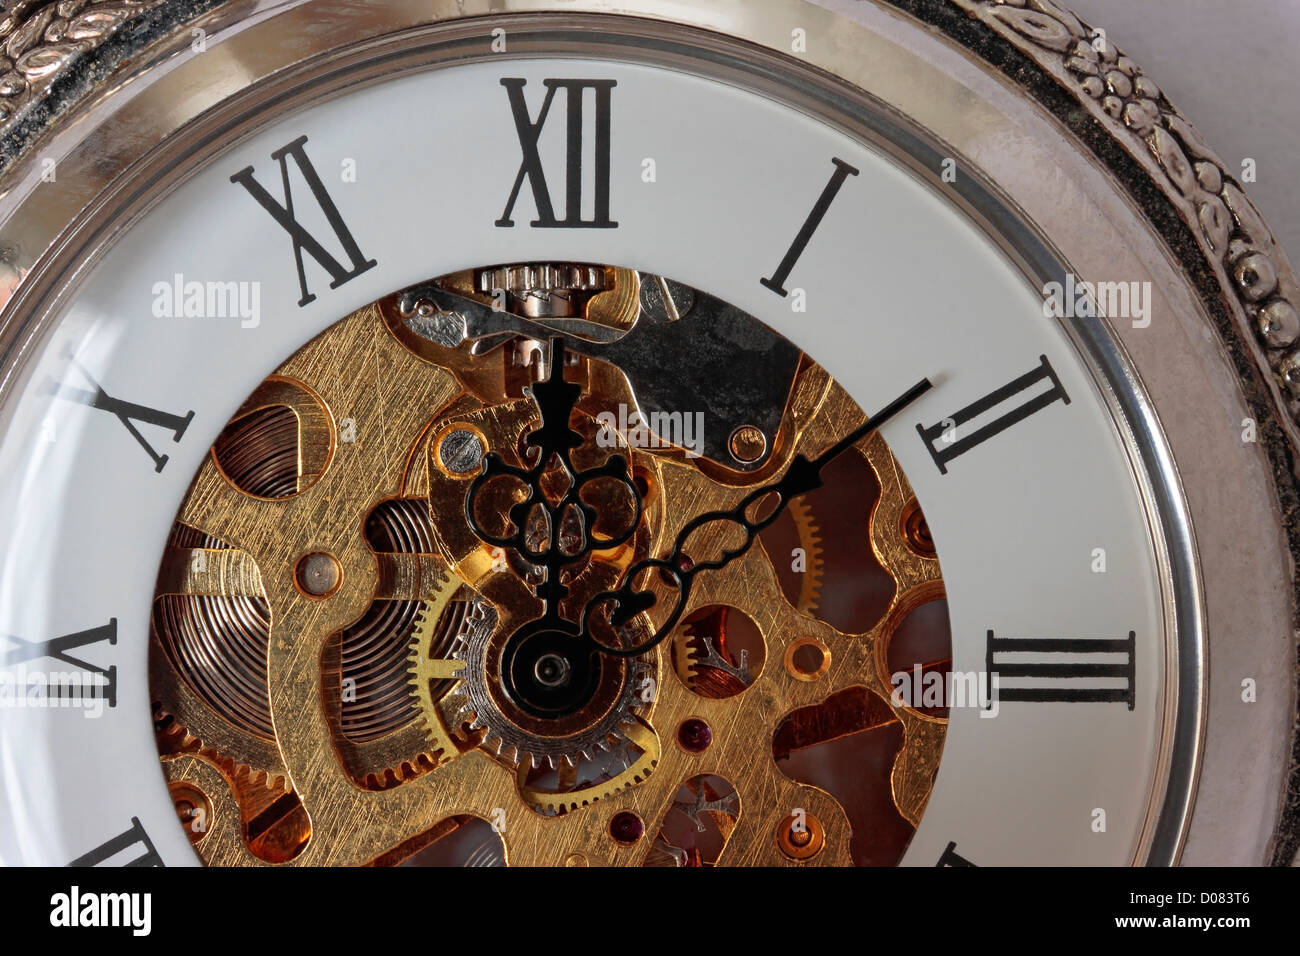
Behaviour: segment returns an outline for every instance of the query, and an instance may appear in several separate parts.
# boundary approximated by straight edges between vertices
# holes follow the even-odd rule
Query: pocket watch
[[[1097,29],[1052,0],[500,0],[16,1],[0,20],[0,251],[4,272],[0,343],[0,859],[9,864],[827,866],[1288,864],[1297,850],[1296,663],[1300,337],[1296,276],[1237,177],[1141,69]]]

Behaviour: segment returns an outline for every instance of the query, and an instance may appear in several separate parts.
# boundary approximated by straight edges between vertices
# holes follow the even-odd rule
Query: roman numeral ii
[[[1046,356],[1040,356],[1040,365],[937,423],[928,427],[917,424],[916,428],[941,474],[947,474],[949,463],[955,458],[968,452],[1040,410],[1058,401],[1069,405],[1070,400]],[[998,417],[984,421],[968,433],[963,427],[972,420],[996,412]],[[1024,399],[1021,395],[1043,382],[1049,382],[1051,386]]]

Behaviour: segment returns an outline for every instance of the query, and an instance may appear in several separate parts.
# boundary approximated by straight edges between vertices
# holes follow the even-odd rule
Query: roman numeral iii
[[[502,215],[494,224],[499,227],[514,227],[512,215],[525,178],[530,186],[538,216],[529,225],[546,228],[615,228],[619,224],[610,218],[611,100],[615,80],[545,79],[546,93],[535,121],[530,116],[524,92],[527,80],[520,78],[503,78],[499,81],[506,90],[522,154],[522,160]],[[564,90],[565,134],[564,217],[557,218],[539,147],[542,133],[559,90]],[[584,143],[584,92],[594,90],[594,139],[591,152],[593,180],[593,216],[585,220],[582,214],[584,165],[587,158]]]
[[[240,184],[291,237],[301,292],[299,307],[305,306],[317,298],[308,288],[303,256],[304,251],[330,274],[330,288],[335,289],[377,265],[376,260],[365,257],[303,148],[308,138],[304,135],[271,153],[271,158],[280,165],[283,201],[277,201],[254,177],[254,167],[248,166],[230,177],[230,182]],[[346,267],[313,235],[295,218],[289,162],[290,158],[308,185],[313,198],[329,224],[348,261]]]
[[[999,685],[996,696],[1000,702],[1123,702],[1133,711],[1135,705],[1135,631],[1130,631],[1126,639],[998,638],[992,629],[987,631],[986,668],[988,674],[997,674]],[[1095,655],[1124,655],[1125,661],[1098,662]],[[1004,686],[1007,679],[1032,679],[1033,683]],[[1097,686],[1097,678],[1108,679],[1108,686]]]
[[[1040,365],[928,428],[917,423],[916,428],[941,473],[947,475],[949,462],[968,452],[1039,411],[1058,401],[1069,405],[1070,399],[1045,355],[1040,357]],[[997,411],[996,417],[986,420],[968,432],[963,426],[972,421]],[[1045,382],[1051,385],[1025,398],[1022,394]]]

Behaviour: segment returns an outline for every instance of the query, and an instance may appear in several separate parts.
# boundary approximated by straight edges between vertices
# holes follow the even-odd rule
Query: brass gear
[[[482,270],[476,276],[477,292],[490,294],[499,289],[513,293],[590,292],[604,291],[610,283],[603,267],[565,263],[534,263],[499,266]]]
[[[905,828],[916,826],[929,794],[943,743],[944,719],[890,705],[886,670],[891,635],[909,608],[943,591],[935,558],[910,551],[900,529],[899,509],[911,495],[879,435],[861,451],[883,487],[869,527],[870,544],[897,591],[884,619],[861,634],[839,631],[810,612],[821,606],[827,548],[813,513],[802,501],[790,509],[807,562],[804,580],[783,592],[777,569],[760,546],[741,556],[723,573],[702,576],[684,609],[680,636],[703,640],[714,632],[694,627],[687,618],[730,607],[757,628],[758,651],[738,626],[731,651],[719,640],[697,644],[695,670],[729,675],[745,686],[729,694],[706,693],[706,681],[660,680],[643,699],[639,671],[605,667],[601,696],[562,721],[516,715],[513,701],[494,681],[503,641],[538,615],[529,583],[514,566],[497,568],[463,519],[464,480],[429,466],[442,422],[482,434],[484,447],[512,453],[532,408],[499,383],[504,360],[457,348],[425,353],[392,330],[381,303],[360,309],[297,352],[272,378],[308,382],[331,403],[316,415],[328,425],[345,408],[363,433],[395,417],[412,450],[399,460],[380,442],[358,441],[340,454],[360,470],[329,467],[335,439],[331,425],[309,468],[278,452],[288,420],[257,419],[224,459],[208,460],[176,519],[206,537],[203,542],[169,542],[157,596],[261,599],[274,608],[283,639],[265,641],[266,667],[232,654],[217,663],[243,693],[199,694],[210,685],[169,659],[168,646],[157,641],[153,672],[165,676],[154,697],[177,717],[158,734],[168,779],[194,782],[196,773],[223,806],[222,818],[246,829],[210,834],[199,853],[210,862],[248,862],[250,814],[268,797],[272,848],[299,854],[260,860],[312,864],[385,860],[438,832],[446,813],[485,818],[516,805],[508,835],[502,836],[512,862],[536,864],[574,861],[644,863],[684,782],[702,766],[700,757],[747,801],[740,827],[723,833],[726,862],[790,865],[791,859],[773,842],[773,808],[802,807],[826,828],[818,863],[850,863],[847,809],[819,783],[788,774],[777,760],[797,750],[889,723],[893,749],[877,784],[890,793],[881,803]],[[639,493],[650,503],[645,537],[570,581],[572,619],[588,591],[601,591],[641,556],[660,554],[691,513],[730,510],[754,481],[655,449],[640,449]],[[861,421],[862,413],[818,365],[806,363],[791,389],[783,456],[818,453]],[[283,567],[315,545],[320,525],[356,570],[348,602],[323,603],[315,616],[295,611],[303,607],[285,574],[262,576],[251,555]],[[259,695],[247,676],[303,672],[318,666],[321,698],[288,708],[271,724],[269,741],[252,734],[241,743],[215,704],[242,706]],[[587,417],[615,401],[634,401],[625,380],[593,361],[573,374],[585,376]],[[340,356],[371,355],[397,386],[388,392],[365,388],[340,373]],[[309,807],[294,793],[268,790],[252,766],[317,773]],[[794,641],[815,640],[829,651],[814,683],[794,672],[784,655]],[[247,496],[271,487],[291,521],[258,521]],[[345,672],[359,687],[372,677],[384,692],[363,694],[345,734],[347,700],[338,700]],[[367,520],[383,501],[401,503],[385,513],[386,540],[355,538],[358,515]],[[368,600],[410,603],[409,616],[351,617]],[[616,817],[644,823],[646,840],[625,843],[605,822]],[[234,618],[234,609],[195,618],[195,659],[210,645],[200,627]],[[238,760],[250,739],[276,753],[268,760]],[[657,654],[636,663],[657,680],[667,662]],[[302,405],[303,434],[321,436],[310,409]],[[187,561],[199,551],[207,552],[208,570],[201,575]],[[243,542],[248,551],[214,547],[216,539]],[[215,771],[230,784],[235,800],[224,800]],[[371,557],[379,566],[373,595],[368,587]],[[239,797],[253,783],[262,788],[246,802]],[[374,477],[366,487],[354,487],[356,474]],[[691,725],[703,725],[703,736],[691,736]]]
[[[440,628],[448,611],[453,607],[453,598],[464,582],[453,575],[449,575],[439,588],[434,599],[424,602],[417,617],[410,644],[408,663],[409,680],[419,715],[418,719],[430,746],[450,756],[460,751],[444,723],[439,706],[446,693],[447,681],[459,681],[466,662],[457,659],[431,656],[430,652],[442,644]]]
[[[160,753],[165,757],[196,756],[218,768],[229,780],[239,779],[253,785],[259,785],[269,790],[289,790],[289,783],[287,775],[282,765],[268,761],[263,766],[256,766],[208,745],[162,706],[155,704],[153,712],[155,735]]]
[[[451,741],[445,725],[465,723],[472,731],[484,731],[478,745],[507,764],[527,769],[540,768],[576,767],[582,759],[591,760],[597,751],[607,751],[611,744],[627,738],[627,731],[647,705],[638,695],[642,675],[649,672],[647,667],[629,662],[617,700],[591,726],[562,737],[544,738],[515,725],[498,707],[484,681],[475,678],[485,670],[486,645],[494,636],[498,614],[489,602],[475,596],[469,613],[463,621],[450,657],[430,657],[429,651],[442,611],[431,608],[422,615],[412,639],[410,658],[412,693],[419,705],[430,742]],[[430,689],[451,678],[460,682],[445,694],[437,695]]]
[[[531,806],[546,813],[562,813],[576,810],[602,799],[611,797],[630,787],[643,783],[655,769],[659,761],[660,747],[658,736],[654,731],[637,720],[624,725],[622,733],[628,741],[643,752],[623,770],[605,781],[565,792],[555,793],[526,785],[526,768],[521,763],[518,777],[520,797]]]
[[[796,606],[799,611],[813,615],[820,606],[824,560],[821,544],[822,540],[820,530],[811,507],[805,498],[795,498],[788,503],[787,510],[794,522],[800,546],[805,553],[806,569],[800,580],[800,588]]]

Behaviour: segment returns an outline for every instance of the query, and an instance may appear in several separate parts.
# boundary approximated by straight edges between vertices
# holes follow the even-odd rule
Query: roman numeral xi
[[[309,291],[304,265],[304,252],[327,271],[331,278],[330,288],[335,289],[377,265],[376,260],[365,257],[305,151],[307,137],[303,135],[271,153],[271,158],[280,165],[283,200],[278,201],[254,177],[254,167],[248,166],[230,177],[231,182],[241,185],[291,238],[301,293],[298,305],[303,308],[317,297]],[[296,217],[291,186],[290,159],[308,185],[313,199],[329,226],[349,263],[345,266]]]

